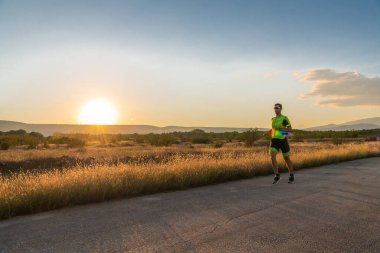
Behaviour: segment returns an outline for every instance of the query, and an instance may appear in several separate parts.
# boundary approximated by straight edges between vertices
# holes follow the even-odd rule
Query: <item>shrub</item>
[[[0,143],[0,150],[8,150],[10,148],[10,144],[8,142],[2,141]]]
[[[44,137],[41,133],[35,132],[31,132],[30,131],[29,136],[34,137],[40,139],[44,138]]]
[[[70,138],[69,142],[67,143],[68,145],[68,147],[78,148],[83,147],[85,146],[86,142],[83,140],[76,138]]]
[[[147,134],[146,137],[147,142],[154,146],[168,146],[176,142],[177,141],[175,137],[172,134],[168,133],[157,134],[149,133],[151,134]]]
[[[377,137],[375,136],[369,136],[365,138],[365,141],[377,141]]]
[[[246,146],[251,147],[249,146],[253,146],[253,145],[260,137],[259,133],[257,128],[256,128],[243,132],[242,135],[241,140],[243,140]]]
[[[27,134],[27,132],[25,130],[21,129],[17,130],[14,130],[8,131],[8,134],[11,135],[22,136],[26,136]]]
[[[211,138],[210,137],[205,135],[206,136],[196,136],[191,139],[191,142],[195,144],[206,144],[211,142]]]
[[[216,148],[221,148],[222,147],[224,143],[220,142],[215,142],[217,143],[214,143],[213,147]]]
[[[38,139],[34,138],[29,138],[27,141],[28,145],[28,149],[34,149],[38,146],[39,142]]]
[[[190,141],[195,144],[207,144],[211,142],[212,140],[211,136],[204,131],[200,129],[195,129],[190,132]]]
[[[333,138],[332,143],[336,145],[339,145],[343,143],[343,142],[342,138]]]

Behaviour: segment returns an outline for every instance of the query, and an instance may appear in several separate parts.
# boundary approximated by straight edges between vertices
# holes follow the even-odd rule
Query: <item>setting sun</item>
[[[82,109],[79,116],[79,121],[81,124],[85,124],[106,125],[115,124],[117,120],[117,112],[115,108],[111,103],[106,100],[93,100],[86,104]]]

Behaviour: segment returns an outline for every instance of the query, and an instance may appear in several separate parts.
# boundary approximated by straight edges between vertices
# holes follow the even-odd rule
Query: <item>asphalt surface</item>
[[[0,252],[236,252],[380,252],[380,157],[347,162],[297,171],[295,175],[296,184],[287,184],[287,174],[283,173],[280,182],[276,185],[272,185],[272,175],[195,188],[187,190],[162,193],[96,204],[85,205],[32,215],[17,217],[0,222]]]

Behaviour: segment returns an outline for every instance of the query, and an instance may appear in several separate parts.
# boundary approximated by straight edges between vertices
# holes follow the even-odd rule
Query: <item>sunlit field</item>
[[[237,146],[224,146],[220,148],[214,148],[207,145],[193,145],[195,146],[161,147],[144,146],[138,147],[122,147],[112,148],[90,147],[75,149],[17,150],[0,151],[0,161],[3,166],[0,181],[0,218],[3,219],[22,214],[28,214],[86,203],[97,202],[120,198],[173,190],[177,190],[220,182],[270,174],[272,170],[268,153],[266,146],[251,147]],[[295,170],[321,165],[380,155],[380,141],[363,143],[352,143],[337,145],[325,143],[291,143],[291,157],[293,161]],[[278,159],[281,172],[287,171],[280,153]],[[268,179],[268,185],[272,180]]]

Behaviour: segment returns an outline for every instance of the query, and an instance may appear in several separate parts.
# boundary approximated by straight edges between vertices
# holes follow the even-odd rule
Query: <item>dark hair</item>
[[[275,106],[279,106],[282,110],[282,105],[280,103],[276,103]]]

